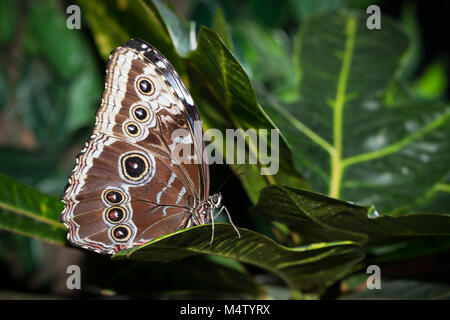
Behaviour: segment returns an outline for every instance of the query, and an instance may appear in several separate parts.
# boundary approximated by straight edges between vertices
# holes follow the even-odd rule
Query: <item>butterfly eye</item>
[[[136,181],[141,180],[145,176],[146,176],[149,171],[149,163],[147,159],[143,156],[139,154],[135,153],[134,154],[130,154],[123,157],[121,161],[122,172],[125,177],[131,180]]]
[[[140,78],[137,82],[137,88],[141,94],[149,96],[153,94],[155,92],[155,88],[153,83],[150,79],[143,77],[144,78]]]
[[[134,107],[132,111],[133,116],[135,119],[136,120],[140,122],[146,122],[150,117],[149,113],[145,107],[138,105]]]
[[[106,212],[106,220],[110,222],[111,223],[118,223],[124,220],[126,216],[126,212],[124,208],[117,206],[116,206],[109,208]]]
[[[121,192],[117,190],[108,190],[108,191],[104,193],[104,200],[109,204],[119,204],[123,202],[125,198],[122,192]]]
[[[113,239],[119,242],[124,242],[128,240],[131,236],[131,230],[128,226],[124,225],[119,225],[111,229],[111,235]]]
[[[128,135],[132,137],[136,137],[140,135],[141,134],[141,130],[139,126],[136,123],[130,122],[125,125],[125,130]]]

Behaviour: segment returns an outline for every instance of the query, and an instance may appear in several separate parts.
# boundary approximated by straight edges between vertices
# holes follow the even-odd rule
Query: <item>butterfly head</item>
[[[212,207],[215,208],[219,208],[223,205],[221,203],[223,198],[221,193],[217,193],[209,197],[209,201]]]

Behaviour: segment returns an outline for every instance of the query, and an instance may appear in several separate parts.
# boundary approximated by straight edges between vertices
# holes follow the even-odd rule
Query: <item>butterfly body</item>
[[[171,64],[152,46],[140,39],[133,39],[112,52],[108,64],[102,103],[96,115],[96,123],[91,137],[78,157],[62,199],[65,205],[60,219],[68,228],[68,239],[72,244],[101,253],[111,254],[149,241],[165,234],[187,227],[214,222],[214,211],[221,208],[221,194],[209,196],[209,170],[204,157],[203,133],[197,109],[191,97]],[[174,161],[174,149],[181,144],[185,145],[197,161],[186,162]],[[173,131],[183,128],[188,134],[181,139],[173,138]]]

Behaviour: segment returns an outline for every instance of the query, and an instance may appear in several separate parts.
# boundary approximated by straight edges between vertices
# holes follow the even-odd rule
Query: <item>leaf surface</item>
[[[323,243],[317,243],[295,248],[290,248],[279,245],[272,240],[258,233],[245,229],[240,228],[241,238],[237,238],[234,229],[228,224],[216,224],[215,236],[214,241],[210,245],[211,235],[210,225],[204,225],[182,230],[161,237],[141,246],[122,251],[112,257],[115,259],[130,259],[138,261],[149,261],[168,262],[203,254],[215,255],[235,259],[241,262],[250,264],[271,272],[285,281],[293,292],[308,291],[320,292],[346,274],[363,258],[364,254],[360,247],[351,241]]]

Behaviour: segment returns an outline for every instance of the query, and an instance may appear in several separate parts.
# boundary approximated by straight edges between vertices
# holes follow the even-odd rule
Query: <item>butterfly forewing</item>
[[[207,165],[203,158],[204,142],[197,110],[181,80],[169,62],[150,45],[141,40],[133,39],[112,52],[108,65],[102,103],[97,113],[93,134],[77,159],[77,164],[71,175],[62,200],[66,204],[60,220],[69,228],[68,240],[73,244],[102,253],[111,253],[139,244],[184,227],[191,215],[190,208],[207,198],[209,190],[209,173]],[[183,142],[200,162],[184,163],[174,156],[174,147]],[[183,129],[189,134],[180,140],[174,139],[173,132],[178,129]]]

